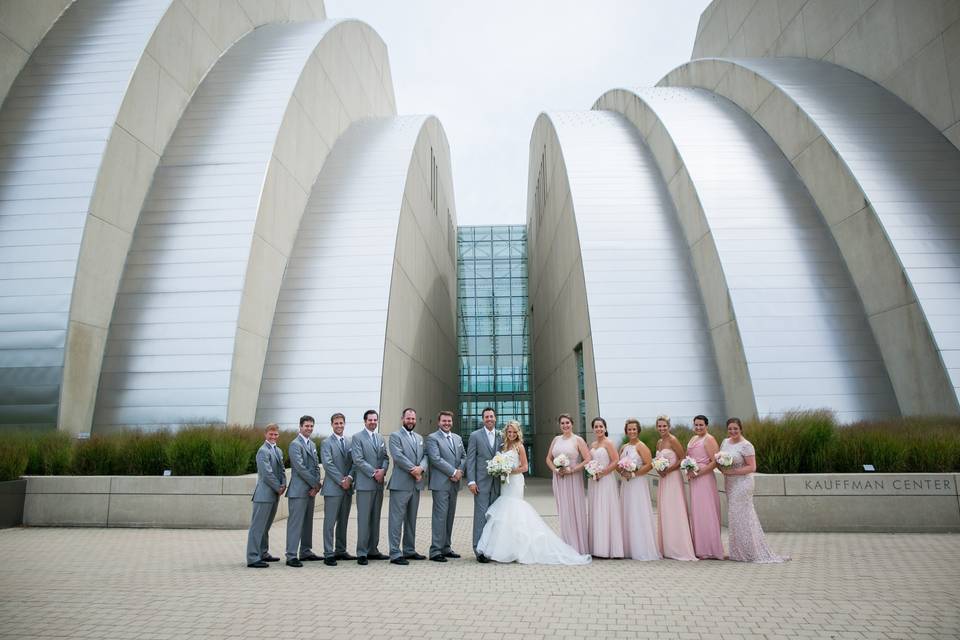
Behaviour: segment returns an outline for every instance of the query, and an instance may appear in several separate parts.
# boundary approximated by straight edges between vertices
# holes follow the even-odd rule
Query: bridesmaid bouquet
[[[620,459],[617,466],[619,471],[625,474],[629,474],[628,479],[635,477],[635,472],[637,468],[636,462],[632,459],[628,457],[625,457]]]
[[[700,468],[698,463],[691,457],[687,456],[681,461],[680,466],[681,469],[686,472],[691,472],[695,475],[698,475]]]
[[[585,470],[590,478],[594,480],[599,480],[599,474],[603,471],[604,467],[601,463],[595,460],[592,460],[585,465]]]
[[[659,456],[653,459],[652,464],[654,469],[659,472],[665,471],[670,465],[669,459]]]
[[[564,469],[570,467],[570,460],[566,454],[560,454],[553,458],[553,465],[558,469]]]
[[[510,475],[514,467],[512,460],[501,453],[498,453],[487,462],[486,468],[488,475],[497,477],[501,480],[509,484]]]
[[[714,457],[717,465],[724,468],[732,466],[733,460],[732,456],[729,452],[719,451]]]

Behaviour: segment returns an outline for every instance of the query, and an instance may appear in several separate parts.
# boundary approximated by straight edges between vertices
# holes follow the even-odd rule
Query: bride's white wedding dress
[[[524,564],[546,564],[577,565],[591,563],[591,556],[580,554],[553,532],[531,505],[524,500],[524,478],[522,474],[510,475],[510,483],[502,482],[500,496],[489,508],[486,514],[487,520],[477,547],[477,552],[497,562],[518,562]],[[513,458],[514,467],[519,466],[519,457],[515,449],[504,454]]]

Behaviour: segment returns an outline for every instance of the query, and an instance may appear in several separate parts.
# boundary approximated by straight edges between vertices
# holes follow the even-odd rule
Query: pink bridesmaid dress
[[[690,491],[690,527],[696,556],[701,559],[711,558],[723,560],[725,556],[721,536],[720,502],[715,475],[710,471],[698,475],[689,481]],[[687,454],[703,467],[711,462],[706,450],[703,439],[698,438],[688,445]]]
[[[688,521],[683,482],[678,469],[659,480],[658,497],[658,532],[660,543],[660,550],[663,557],[686,561],[693,561],[697,560],[694,550]],[[658,451],[656,456],[668,459],[671,465],[677,462],[677,457],[672,449]]]
[[[589,554],[586,501],[582,473],[562,476],[553,474],[552,486],[556,501],[560,527],[560,537],[580,554]],[[552,455],[556,457],[561,454],[567,455],[571,467],[580,464],[581,459],[577,443],[580,438],[574,435],[566,439],[562,436],[557,436],[552,443]]]
[[[643,477],[635,477],[630,480],[621,480],[621,502],[624,531],[624,551],[626,556],[636,560],[659,560],[661,557],[656,539],[656,530],[647,479]],[[627,445],[623,450],[623,457],[628,457],[634,461],[638,468],[643,466],[643,462],[634,445]]]
[[[590,552],[594,557],[613,558],[624,558],[623,524],[617,482],[613,474],[609,474],[598,480],[588,479],[588,532]],[[591,449],[592,458],[605,467],[610,464],[610,457],[605,447]]]

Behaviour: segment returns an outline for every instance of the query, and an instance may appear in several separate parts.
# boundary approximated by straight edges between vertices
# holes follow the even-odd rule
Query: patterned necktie
[[[342,437],[338,436],[338,441],[341,452],[342,455],[345,456],[345,449],[344,440]]]
[[[448,443],[448,445],[451,450],[455,455],[457,453],[456,452],[452,438],[452,436],[448,433],[447,432],[446,436]]]

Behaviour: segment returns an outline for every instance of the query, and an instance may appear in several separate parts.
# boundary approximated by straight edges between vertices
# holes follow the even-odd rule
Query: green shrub
[[[70,435],[61,431],[48,431],[25,437],[23,441],[29,452],[29,459],[26,473],[30,475],[60,475],[67,474],[70,468],[73,443]]]
[[[829,466],[829,456],[837,427],[831,411],[817,411],[791,412],[778,419],[770,418],[744,423],[743,435],[754,445],[757,452],[758,471],[765,473],[817,473],[827,471]]]
[[[76,475],[93,475],[97,476],[112,475],[124,472],[119,469],[118,444],[118,438],[104,435],[93,435],[89,439],[77,441],[73,449],[72,464],[72,473]]]
[[[118,435],[118,473],[129,475],[162,475],[163,471],[170,468],[167,458],[167,449],[171,440],[171,434],[165,430],[147,433],[131,431],[126,431]]]
[[[248,472],[252,463],[255,472],[255,454],[263,440],[262,436],[258,436],[256,430],[232,428],[209,433],[210,438],[211,456],[213,475],[240,475]]]
[[[29,450],[22,438],[12,437],[8,438],[0,439],[0,481],[5,481],[16,480],[25,473],[29,462]]]
[[[211,442],[210,427],[189,427],[178,431],[170,441],[167,447],[166,456],[173,474],[179,476],[202,475],[213,475],[213,456]]]

